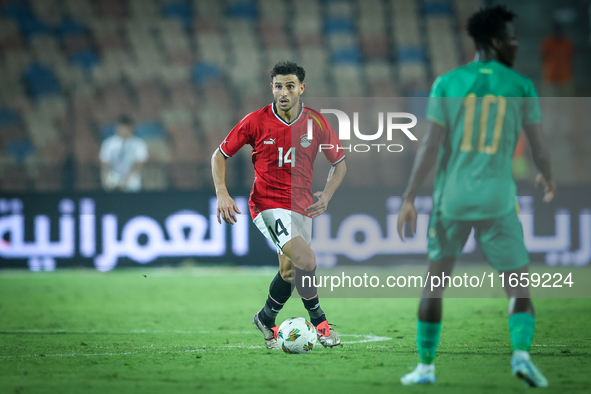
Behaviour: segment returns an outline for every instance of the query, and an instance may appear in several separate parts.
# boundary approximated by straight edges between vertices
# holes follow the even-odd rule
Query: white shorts
[[[282,248],[287,242],[300,235],[308,245],[311,243],[312,219],[301,214],[285,209],[278,208],[276,209],[270,209],[263,211],[256,216],[253,222],[261,232],[270,242],[276,246],[278,254],[283,254]]]

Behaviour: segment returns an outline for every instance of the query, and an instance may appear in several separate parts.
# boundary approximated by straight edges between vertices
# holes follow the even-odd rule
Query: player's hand
[[[417,213],[413,202],[407,201],[405,199],[399,213],[397,226],[398,232],[400,239],[404,241],[404,227],[405,223],[410,222],[412,233],[414,234],[416,231]]]
[[[228,224],[233,225],[237,220],[236,213],[241,214],[235,202],[229,195],[227,192],[218,194],[217,203],[217,218],[219,223],[221,224],[221,218]]]
[[[556,193],[556,186],[553,180],[548,181],[540,172],[535,178],[535,182],[536,188],[538,188],[543,185],[544,187],[544,194],[543,201],[548,204],[554,197]]]
[[[325,196],[324,192],[317,192],[313,195],[318,198],[318,201],[307,208],[305,210],[310,218],[314,218],[320,215],[327,210],[329,199]]]

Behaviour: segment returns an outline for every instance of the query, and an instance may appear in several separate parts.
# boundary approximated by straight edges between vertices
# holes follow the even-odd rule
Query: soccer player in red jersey
[[[268,297],[263,308],[253,317],[253,323],[263,333],[267,349],[278,349],[276,317],[291,295],[294,283],[318,333],[318,339],[325,348],[340,345],[340,337],[329,325],[319,303],[317,289],[309,278],[315,277],[316,258],[310,247],[312,219],[326,211],[329,202],[342,181],[346,172],[345,157],[337,134],[320,113],[304,105],[299,99],[305,89],[303,68],[292,62],[284,61],[276,64],[271,73],[274,102],[257,111],[250,113],[235,126],[212,156],[212,171],[217,197],[217,218],[231,225],[237,221],[236,213],[241,214],[227,190],[225,183],[226,160],[235,154],[246,144],[251,145],[255,177],[249,200],[249,210],[255,224],[265,237],[277,247],[279,258],[279,272],[271,283]],[[325,144],[322,151],[333,167],[323,191],[312,194],[313,165],[321,143]],[[308,132],[308,127],[312,128],[311,139]],[[314,204],[313,197],[319,199]]]

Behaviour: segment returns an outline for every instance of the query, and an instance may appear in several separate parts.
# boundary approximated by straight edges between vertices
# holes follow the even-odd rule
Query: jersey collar
[[[287,126],[291,126],[292,125],[299,120],[303,113],[304,105],[302,101],[299,101],[300,107],[300,111],[296,119],[289,123],[280,117],[276,111],[275,103],[274,102],[271,104],[272,108],[272,110],[277,119]]]

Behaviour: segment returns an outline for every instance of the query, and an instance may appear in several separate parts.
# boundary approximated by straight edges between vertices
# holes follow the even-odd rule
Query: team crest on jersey
[[[305,134],[300,137],[300,143],[303,148],[306,148],[310,146],[311,145],[311,141],[308,139],[307,134]]]

